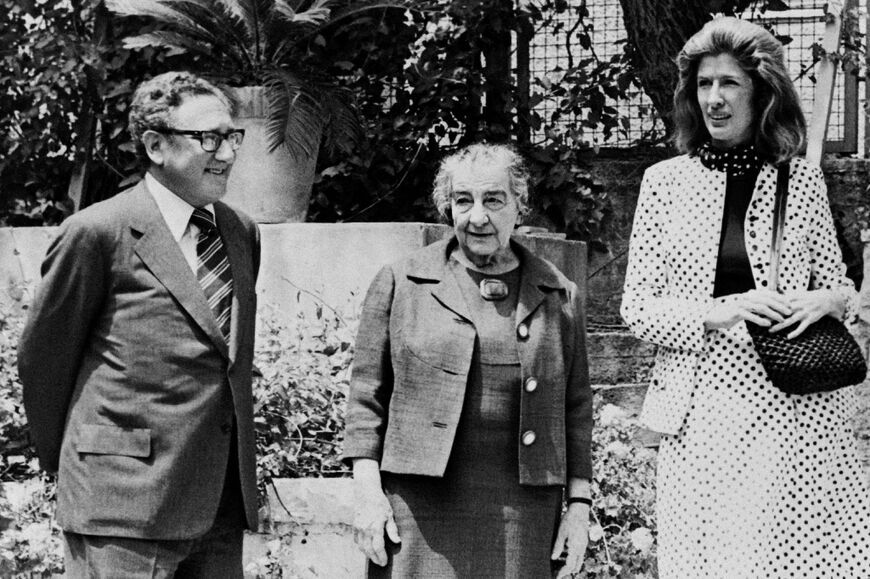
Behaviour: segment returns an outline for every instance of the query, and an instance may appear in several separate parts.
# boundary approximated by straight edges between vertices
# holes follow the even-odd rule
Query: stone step
[[[628,332],[627,328],[616,326],[594,327],[589,329],[587,347],[590,369],[590,378],[593,385],[642,384],[648,382],[655,354],[655,346],[647,342],[641,341]]]

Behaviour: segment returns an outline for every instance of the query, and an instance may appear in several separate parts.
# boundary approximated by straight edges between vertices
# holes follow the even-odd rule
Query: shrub
[[[54,477],[40,473],[37,460],[28,441],[28,430],[21,397],[22,389],[17,373],[17,346],[23,324],[22,318],[0,312],[0,577],[21,577],[38,576],[62,571],[62,549],[59,535],[60,531],[54,522]]]
[[[55,486],[53,477],[42,474],[19,483],[8,483],[0,485],[0,555],[0,577],[32,577],[49,576],[63,571],[63,550],[60,530],[54,519],[54,504]]]
[[[23,319],[0,312],[0,482],[20,481],[36,477],[40,473],[35,454],[29,445],[28,430],[22,400],[22,388],[17,371],[17,346],[23,326]]]
[[[331,308],[318,305],[309,313],[300,312],[292,325],[285,324],[275,315],[261,315],[254,362],[263,374],[255,379],[254,390],[259,475],[261,488],[273,478],[291,478],[347,475],[348,470],[340,459],[340,446],[343,439],[345,406],[356,326],[356,318],[346,318]]]
[[[613,405],[607,404],[597,410],[593,438],[593,453],[594,459],[592,489],[594,500],[590,530],[590,541],[581,578],[599,578],[610,577],[638,579],[654,579],[658,576],[656,569],[656,529],[654,513],[655,497],[655,450],[638,446],[632,441],[639,425],[625,411]]]

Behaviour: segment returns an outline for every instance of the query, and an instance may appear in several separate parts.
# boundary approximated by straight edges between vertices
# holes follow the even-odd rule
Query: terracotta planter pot
[[[266,135],[267,117],[267,101],[264,87],[244,87],[232,89],[240,106],[235,123],[246,131],[244,143],[239,151],[230,176],[225,201],[243,210],[260,223],[304,222],[307,214],[317,157],[294,159],[283,145],[269,154]]]

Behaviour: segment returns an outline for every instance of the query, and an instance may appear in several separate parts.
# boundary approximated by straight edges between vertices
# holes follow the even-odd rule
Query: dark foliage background
[[[530,160],[534,180],[535,222],[566,232],[569,237],[597,242],[610,208],[605,195],[589,176],[590,130],[618,131],[627,122],[605,103],[605,96],[618,97],[635,82],[624,55],[603,63],[586,50],[590,44],[586,26],[567,31],[553,19],[571,9],[582,18],[588,14],[585,4],[569,8],[564,1],[546,1],[520,10],[507,0],[416,0],[408,10],[376,10],[313,37],[304,54],[307,64],[320,70],[329,81],[351,90],[364,130],[363,139],[322,150],[308,219],[318,221],[435,220],[428,198],[437,162],[447,153],[474,140],[515,141]],[[0,0],[0,31],[2,66],[0,73],[0,184],[0,225],[56,224],[73,209],[70,193],[83,207],[110,195],[137,178],[138,171],[125,128],[127,103],[137,82],[163,71],[178,68],[199,70],[200,58],[181,49],[162,51],[149,47],[132,52],[122,46],[122,38],[151,30],[147,22],[111,16],[99,0],[75,0],[69,3]],[[518,89],[516,71],[510,69],[510,34],[528,35],[533,31],[570,37],[576,52],[568,69],[551,71],[546,80],[533,79],[530,91]],[[546,118],[530,110],[544,99],[555,103],[555,113]],[[336,8],[349,0],[336,0]]]

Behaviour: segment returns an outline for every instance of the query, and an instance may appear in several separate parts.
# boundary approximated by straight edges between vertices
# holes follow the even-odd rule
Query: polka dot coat
[[[769,382],[743,322],[726,330],[706,331],[702,320],[718,299],[712,297],[724,206],[726,174],[703,166],[697,157],[681,156],[653,165],[644,175],[631,240],[622,307],[623,318],[638,337],[657,344],[657,358],[641,417],[645,425],[664,434],[658,460],[659,571],[661,579],[696,577],[729,578],[870,578],[870,505],[850,423],[857,404],[853,388],[806,396],[786,396]],[[802,160],[792,160],[789,197],[780,267],[780,289],[786,292],[809,288],[838,290],[847,300],[847,316],[853,315],[856,298],[853,284],[846,278],[821,171]],[[767,287],[776,172],[772,165],[762,166],[744,224],[746,249],[757,288]]]

